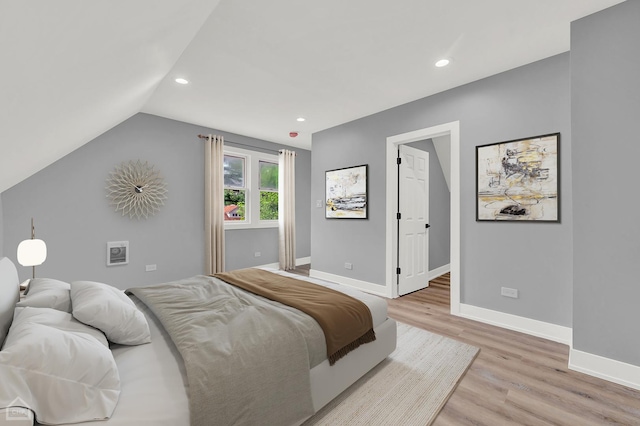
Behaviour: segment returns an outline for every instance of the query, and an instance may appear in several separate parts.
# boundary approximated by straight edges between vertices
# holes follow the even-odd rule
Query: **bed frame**
[[[375,328],[376,341],[361,346],[331,366],[327,360],[313,368],[310,372],[311,392],[313,407],[316,412],[350,386],[394,351],[396,347],[397,333],[396,321],[388,317],[387,320]],[[12,319],[15,305],[19,298],[19,280],[15,266],[8,258],[1,258],[0,263],[0,333],[0,337],[3,341]],[[33,425],[32,421],[25,421],[7,420],[6,410],[0,409],[0,426],[20,426]],[[91,424],[109,426],[110,420],[97,422]],[[1,330],[4,324],[7,330]]]
[[[19,301],[20,293],[19,288],[20,284],[16,267],[10,259],[5,257],[0,259],[0,349],[1,349],[10,326],[13,319],[13,315],[16,303]],[[0,408],[0,425],[13,426],[29,426],[33,424],[32,419],[27,419],[21,420],[11,415],[8,409]]]
[[[327,360],[310,370],[312,402],[316,412],[325,405],[354,383],[361,377],[390,355],[396,349],[397,333],[397,325],[394,319],[388,318],[385,322],[375,328],[376,340],[361,346],[331,366]]]

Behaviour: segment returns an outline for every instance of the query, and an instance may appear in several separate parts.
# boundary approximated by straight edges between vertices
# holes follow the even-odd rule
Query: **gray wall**
[[[629,1],[575,22],[571,26],[572,94],[572,125],[575,143],[572,149],[574,208],[574,312],[573,345],[575,349],[640,366],[640,353],[638,339],[640,288],[638,281],[640,274],[640,225],[638,219],[638,159],[640,155],[639,133],[637,123],[640,110],[640,58],[638,47],[640,36],[640,1]]]
[[[385,283],[385,215],[386,137],[459,120],[461,136],[461,302],[564,326],[572,326],[572,217],[570,95],[570,56],[566,53],[360,119],[313,135],[312,180],[312,200],[324,199],[324,170],[369,163],[370,220],[325,220],[322,208],[313,208],[311,217],[312,269],[381,285]],[[476,223],[475,218],[475,146],[561,131],[561,208],[561,223]],[[520,290],[520,299],[509,299],[499,295],[502,285]],[[353,263],[353,271],[343,269],[345,260]]]
[[[0,257],[1,259],[4,255],[4,246],[3,242],[4,238],[3,217],[2,196],[1,192],[0,194]]]
[[[183,278],[204,272],[204,146],[197,133],[214,133],[224,135],[226,140],[276,150],[282,146],[238,135],[226,133],[146,114],[137,114],[104,134],[26,180],[2,193],[4,213],[4,252],[15,261],[15,249],[20,240],[28,237],[31,217],[35,218],[37,236],[47,242],[49,258],[36,270],[37,276],[46,276],[64,280],[88,279],[105,282],[123,288]],[[160,170],[168,185],[168,201],[157,214],[144,221],[123,217],[110,206],[106,197],[105,180],[114,167],[125,160],[147,160]],[[228,269],[278,262],[277,229],[226,231]],[[309,205],[311,153],[306,150],[296,149],[296,180],[297,255],[302,258],[310,255]],[[130,261],[128,265],[106,267],[106,241],[128,240],[130,244]],[[19,267],[20,278],[25,279],[29,274],[28,268]],[[157,264],[157,271],[145,272],[146,264]],[[262,257],[254,258],[254,251],[261,251]]]
[[[431,226],[429,230],[429,269],[432,270],[450,264],[450,192],[432,140],[428,140],[413,142],[407,145],[429,153],[429,223]]]

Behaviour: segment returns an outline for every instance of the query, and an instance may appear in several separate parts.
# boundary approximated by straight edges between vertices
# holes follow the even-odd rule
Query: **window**
[[[225,227],[229,229],[268,227],[276,227],[278,218],[278,160],[277,156],[226,146],[225,150],[224,163],[224,213]]]
[[[246,180],[245,175],[245,168],[246,158],[244,157],[229,155],[225,155],[223,164],[224,168],[224,220],[245,220],[246,191],[245,184]]]
[[[260,220],[278,220],[278,165],[279,164],[260,160],[259,162],[260,180],[259,184],[260,196]]]

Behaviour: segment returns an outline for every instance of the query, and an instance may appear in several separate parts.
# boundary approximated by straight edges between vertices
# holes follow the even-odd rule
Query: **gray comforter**
[[[183,358],[187,373],[192,426],[229,425],[287,425],[295,423],[313,414],[310,387],[309,370],[327,357],[323,332],[315,320],[300,311],[238,289],[212,277],[198,276],[174,282],[129,290],[149,307],[161,322],[171,337]]]

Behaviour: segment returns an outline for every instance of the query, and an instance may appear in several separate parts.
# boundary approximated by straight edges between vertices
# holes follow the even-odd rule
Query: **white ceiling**
[[[0,0],[0,193],[140,111],[208,127],[310,149],[312,133],[569,50],[569,22],[621,2],[621,0],[330,0],[319,1],[299,0],[39,0],[20,1]],[[453,60],[450,66],[438,70],[432,65],[443,56]],[[173,82],[178,75],[191,80],[186,87]],[[288,132],[297,131],[301,134],[293,140]],[[308,120],[302,124],[295,120],[300,115]]]

